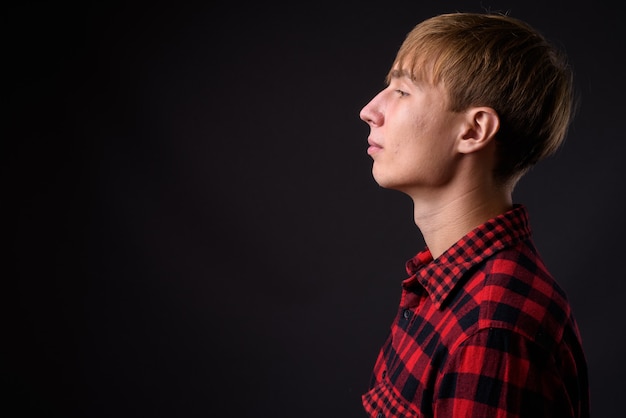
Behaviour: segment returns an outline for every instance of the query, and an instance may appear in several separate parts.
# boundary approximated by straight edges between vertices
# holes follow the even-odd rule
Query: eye
[[[396,89],[395,91],[400,97],[404,97],[409,95],[408,93],[402,90]]]

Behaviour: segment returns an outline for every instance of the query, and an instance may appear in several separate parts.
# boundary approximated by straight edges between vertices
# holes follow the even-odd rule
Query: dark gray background
[[[412,205],[406,196],[377,187],[371,176],[371,162],[365,151],[368,128],[358,117],[359,109],[383,86],[384,76],[405,34],[419,21],[440,12],[497,10],[528,21],[569,52],[582,104],[563,148],[520,181],[514,200],[528,206],[537,244],[549,268],[568,293],[578,319],[589,363],[593,416],[613,417],[623,410],[625,334],[624,294],[626,287],[623,263],[625,120],[624,91],[624,25],[620,13],[606,2],[488,1],[459,2],[296,2],[285,4],[214,2],[210,5],[90,4],[75,6],[30,2],[6,8],[3,14],[6,120],[2,143],[2,175],[9,244],[5,346],[9,348],[4,367],[11,390],[8,397],[25,416],[102,417],[209,417],[362,417],[360,395],[366,389],[373,362],[396,310],[405,261],[424,245],[412,219]]]

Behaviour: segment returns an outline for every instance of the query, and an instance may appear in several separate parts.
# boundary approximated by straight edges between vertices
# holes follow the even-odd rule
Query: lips
[[[378,147],[378,148],[382,148],[382,146],[376,142],[374,141],[370,138],[368,138],[368,142],[369,146]]]
[[[370,155],[372,155],[376,153],[381,150],[382,150],[382,146],[376,142],[369,138],[368,137],[368,142],[369,148],[368,146],[367,153]]]

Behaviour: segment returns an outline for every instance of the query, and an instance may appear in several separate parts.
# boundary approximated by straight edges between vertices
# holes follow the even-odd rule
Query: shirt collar
[[[466,272],[471,268],[497,252],[530,237],[531,231],[528,220],[528,214],[526,208],[522,205],[516,204],[512,209],[488,221],[474,229],[458,241],[434,261],[428,247],[406,262],[407,273],[412,276],[403,282],[403,288],[408,289],[418,283],[426,290],[436,307],[440,307]]]

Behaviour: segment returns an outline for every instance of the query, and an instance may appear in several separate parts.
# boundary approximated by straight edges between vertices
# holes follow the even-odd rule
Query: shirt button
[[[409,318],[411,315],[411,313],[409,309],[405,309],[403,313],[403,315],[405,319],[409,319]]]
[[[382,412],[378,412],[377,417],[378,418],[384,418],[384,416]]]

